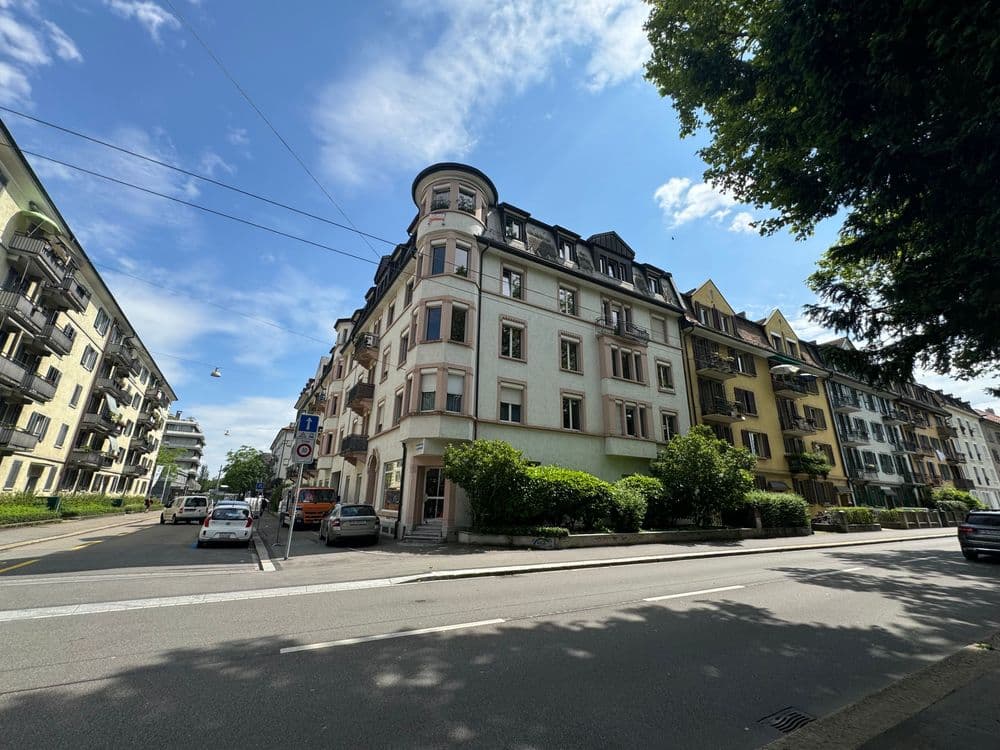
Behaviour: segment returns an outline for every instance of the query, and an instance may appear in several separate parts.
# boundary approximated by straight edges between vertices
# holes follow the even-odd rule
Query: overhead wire
[[[198,42],[249,105],[256,113],[331,203],[352,227],[356,226],[344,210],[327,190],[285,138],[281,134],[230,71],[188,21],[185,16],[178,11],[175,4],[170,0],[164,0],[165,3]],[[380,257],[378,253],[362,233],[362,239],[376,257]]]

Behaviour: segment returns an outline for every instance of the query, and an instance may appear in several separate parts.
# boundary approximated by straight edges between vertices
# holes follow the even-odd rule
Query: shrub
[[[877,523],[882,524],[893,524],[902,522],[902,512],[898,509],[889,509],[887,510],[880,510],[876,512]]]
[[[935,507],[939,510],[953,511],[963,513],[969,509],[965,502],[957,500],[947,500],[943,499],[935,501]]]
[[[809,526],[809,505],[800,495],[789,493],[768,492],[755,490],[746,494],[741,503],[747,509],[759,511],[763,528],[805,527]]]
[[[141,512],[145,510],[145,503],[126,503],[123,507],[124,512],[130,513]]]
[[[77,501],[67,504],[65,499],[60,506],[60,513],[63,518],[67,518],[91,516],[113,513],[124,513],[124,507],[112,507],[109,505],[92,502],[81,502]]]
[[[31,493],[21,492],[13,493],[0,495],[0,506],[5,505],[31,506],[40,504],[44,507],[43,499]]]
[[[634,483],[623,485],[619,482],[612,487],[612,502],[610,518],[610,526],[615,532],[631,533],[638,532],[645,518],[647,510],[647,502],[641,491],[635,488]]]
[[[612,485],[586,472],[554,466],[527,467],[527,494],[536,510],[539,520],[549,525],[564,525],[589,530],[602,529],[612,513]]]
[[[946,487],[933,489],[931,494],[932,500],[936,507],[940,507],[939,503],[943,501],[959,502],[963,504],[966,510],[976,510],[985,508],[984,504],[968,492],[954,488]]]
[[[872,508],[866,507],[846,507],[834,509],[837,511],[843,512],[848,524],[865,525],[870,525],[875,523],[875,516]]]
[[[59,519],[59,514],[48,510],[44,504],[32,504],[3,502],[0,506],[0,525],[55,519]]]
[[[538,511],[525,491],[527,467],[522,453],[504,441],[496,440],[477,440],[470,443],[446,446],[444,453],[444,470],[446,478],[462,487],[468,497],[473,528],[504,526],[529,523],[537,517]]]
[[[650,464],[651,473],[663,483],[664,491],[663,512],[675,518],[691,515],[697,524],[703,526],[710,525],[717,514],[735,507],[753,486],[751,471],[756,465],[755,457],[744,448],[736,448],[716,438],[708,427],[701,425],[693,427],[686,435],[674,437]]]
[[[569,530],[563,527],[543,526],[516,526],[514,527],[488,527],[476,529],[477,533],[487,534],[552,538],[561,538],[569,536]]]

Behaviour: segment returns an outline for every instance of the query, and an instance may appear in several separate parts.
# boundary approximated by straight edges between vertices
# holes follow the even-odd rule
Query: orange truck
[[[299,491],[294,521],[297,526],[318,525],[327,512],[339,501],[336,488],[327,487],[302,487]],[[289,516],[292,511],[292,492],[290,491],[279,507],[279,518],[282,525],[287,525]]]

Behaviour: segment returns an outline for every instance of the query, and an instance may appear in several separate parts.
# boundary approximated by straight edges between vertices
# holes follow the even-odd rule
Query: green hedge
[[[952,511],[964,513],[968,510],[967,504],[958,500],[949,500],[944,499],[936,501],[936,508],[939,510]]]
[[[898,509],[890,509],[886,510],[880,510],[876,512],[876,522],[880,524],[890,524],[901,523],[903,520],[902,512]]]
[[[755,511],[760,513],[762,528],[786,528],[791,527],[800,528],[809,526],[809,505],[799,494],[771,492],[755,490],[747,493],[742,500],[738,502],[737,507],[723,513],[723,521],[728,525],[742,527],[753,527],[755,523]]]
[[[551,538],[559,538],[568,537],[570,533],[569,530],[563,527],[543,526],[516,526],[514,527],[488,527],[472,530],[476,533],[495,535],[523,536]]]
[[[526,493],[542,525],[565,526],[587,530],[603,529],[612,512],[612,485],[586,472],[554,466],[528,467]]]
[[[976,510],[986,508],[983,503],[966,491],[951,487],[944,487],[933,489],[931,494],[932,502],[939,507],[943,501],[954,502],[958,502],[965,506],[965,510]]]
[[[612,506],[609,520],[611,528],[616,532],[631,533],[638,532],[645,518],[647,510],[647,501],[635,482],[621,484],[626,480],[621,480],[612,487]]]
[[[842,512],[846,518],[848,524],[863,525],[870,525],[875,523],[875,515],[872,508],[866,507],[845,507],[834,509],[838,512]]]
[[[44,504],[18,504],[5,502],[0,505],[0,525],[58,519],[60,514],[48,510]]]

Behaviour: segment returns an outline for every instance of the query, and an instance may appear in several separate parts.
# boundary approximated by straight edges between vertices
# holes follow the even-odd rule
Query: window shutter
[[[761,441],[762,449],[762,458],[770,458],[771,454],[768,437],[766,433],[760,433],[759,437]]]

